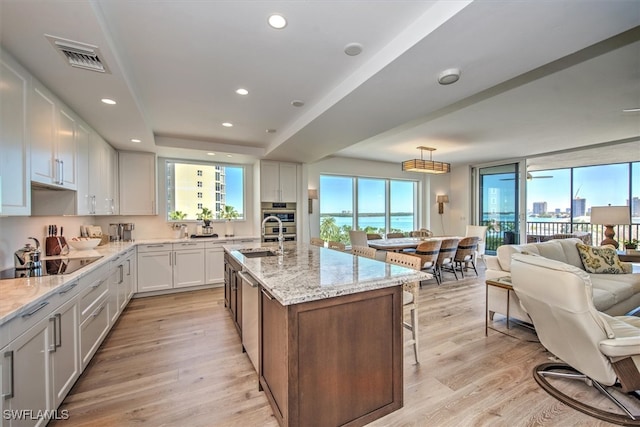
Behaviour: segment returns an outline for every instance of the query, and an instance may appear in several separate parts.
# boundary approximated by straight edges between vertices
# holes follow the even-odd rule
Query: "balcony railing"
[[[581,236],[588,236],[593,244],[598,245],[604,238],[604,233],[605,227],[601,225],[594,225],[587,223],[545,222],[526,222],[526,242],[540,242],[549,240],[560,237],[567,237],[567,235],[575,234]],[[511,244],[526,243],[520,241],[518,234],[513,221],[496,221],[485,223],[488,227],[486,238],[486,252],[493,255],[498,246],[505,244]],[[614,225],[615,236],[614,239],[620,242],[630,239],[640,239],[640,224],[633,224],[629,225]]]

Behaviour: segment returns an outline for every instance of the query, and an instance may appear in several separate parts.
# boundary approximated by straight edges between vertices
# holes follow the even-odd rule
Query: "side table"
[[[515,338],[522,339],[522,338],[511,334],[493,327],[489,325],[489,318],[488,301],[489,287],[498,287],[506,290],[507,299],[506,306],[506,327],[508,331],[510,328],[510,300],[511,292],[513,292],[513,288],[510,275],[494,279],[486,280],[485,323],[485,336],[488,336],[488,330],[491,329],[495,331]],[[535,333],[534,327],[516,319],[512,319],[511,321],[516,323],[529,329]],[[537,342],[537,340],[530,340],[526,340],[532,342]]]

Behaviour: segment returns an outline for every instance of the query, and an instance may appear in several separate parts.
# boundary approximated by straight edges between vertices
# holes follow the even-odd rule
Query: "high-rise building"
[[[631,203],[631,216],[635,218],[640,217],[640,197],[633,197]]]
[[[574,217],[585,216],[587,212],[586,209],[586,199],[577,197],[572,200],[572,216]]]
[[[186,219],[196,219],[204,206],[214,213],[214,219],[219,218],[219,213],[223,210],[226,203],[225,168],[221,166],[213,166],[209,165],[181,163],[167,169],[167,183],[174,186],[174,192],[167,192],[174,195],[175,199],[167,201],[171,211],[175,210],[175,206],[180,206],[182,212],[187,214]]]
[[[547,213],[547,202],[533,202],[533,211],[532,213],[536,215],[545,214]]]

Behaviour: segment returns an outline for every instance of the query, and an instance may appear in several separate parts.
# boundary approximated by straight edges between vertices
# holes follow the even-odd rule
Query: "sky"
[[[580,198],[585,198],[587,209],[593,206],[605,206],[609,204],[615,206],[626,205],[629,198],[629,168],[628,164],[605,165],[577,168],[573,168],[574,178],[574,189],[570,188],[570,169],[563,169],[532,172],[532,176],[550,176],[554,178],[535,178],[527,182],[527,209],[532,210],[534,202],[547,202],[547,210],[553,213],[557,207],[563,212],[571,206],[571,201],[576,195]],[[634,196],[640,197],[640,163],[635,163],[633,177]]]
[[[226,204],[232,206],[242,215],[244,210],[243,195],[243,167],[225,167],[226,181],[225,179],[226,187]]]

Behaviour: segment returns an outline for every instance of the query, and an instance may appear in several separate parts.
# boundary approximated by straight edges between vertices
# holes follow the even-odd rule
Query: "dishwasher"
[[[259,353],[259,340],[258,336],[259,332],[258,317],[259,286],[257,281],[246,271],[241,271],[237,273],[241,279],[242,287],[242,345],[255,369],[258,373]]]

